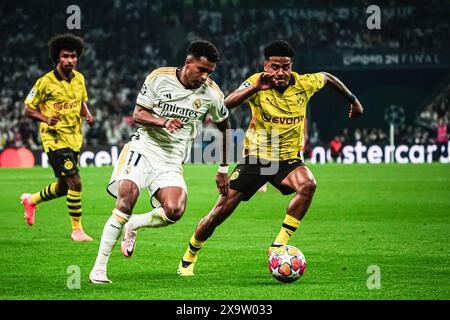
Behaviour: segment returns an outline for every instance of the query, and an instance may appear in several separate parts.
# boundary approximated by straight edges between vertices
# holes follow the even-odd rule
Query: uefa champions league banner
[[[384,163],[417,164],[430,163],[438,161],[442,163],[450,163],[450,152],[445,152],[438,160],[438,146],[433,144],[429,145],[400,145],[396,146],[384,145],[365,145],[359,142],[354,145],[344,145],[342,149],[341,155],[335,162],[345,164],[380,164]],[[97,167],[104,166],[115,165],[121,150],[116,146],[102,148],[88,149],[81,152],[79,161],[81,167],[93,166]],[[193,145],[191,151],[189,159],[186,159],[185,163],[219,163],[220,152],[218,152],[219,148],[214,147],[214,142],[207,145]],[[307,155],[306,160],[312,164],[322,164],[333,162],[331,151],[327,146],[317,146],[312,149],[309,158]],[[240,145],[235,145],[230,157],[230,162],[237,162],[242,159],[242,144]],[[47,155],[43,152],[35,153],[35,164],[45,167],[49,166]],[[450,150],[450,142],[447,143],[446,150]]]

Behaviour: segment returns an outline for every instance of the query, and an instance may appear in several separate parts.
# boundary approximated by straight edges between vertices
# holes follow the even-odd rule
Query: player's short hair
[[[49,51],[51,59],[57,64],[61,50],[68,50],[77,52],[77,57],[80,58],[85,50],[86,46],[84,40],[81,38],[72,34],[66,33],[68,34],[62,34],[54,36],[48,43]]]
[[[275,56],[290,57],[292,60],[294,56],[294,51],[290,44],[287,41],[283,40],[277,40],[267,44],[264,48],[264,56],[267,61],[271,56]]]
[[[215,63],[219,61],[220,57],[218,49],[211,43],[205,40],[197,40],[199,41],[194,41],[189,44],[186,51],[186,56],[191,55],[197,58],[204,57],[205,57],[211,62]]]

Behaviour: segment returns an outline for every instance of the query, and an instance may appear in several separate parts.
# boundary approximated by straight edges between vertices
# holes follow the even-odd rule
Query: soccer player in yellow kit
[[[39,203],[61,197],[66,195],[66,202],[72,226],[71,239],[75,241],[92,241],[93,239],[84,232],[81,222],[82,209],[81,204],[81,194],[82,186],[78,166],[79,154],[82,144],[82,116],[91,127],[94,123],[94,118],[89,111],[86,103],[88,99],[84,76],[79,72],[75,70],[77,63],[85,48],[84,41],[79,37],[69,34],[55,36],[50,40],[49,45],[50,56],[56,64],[56,68],[38,79],[25,100],[25,115],[40,122],[39,130],[44,150],[47,154],[57,180],[36,193],[26,193],[21,196],[25,211],[25,220],[30,225],[34,224],[36,207]]]
[[[312,173],[305,165],[299,151],[302,145],[307,103],[311,97],[328,83],[350,101],[349,119],[363,114],[363,108],[359,101],[340,80],[328,73],[322,72],[302,75],[292,71],[294,52],[287,41],[277,40],[267,45],[264,50],[264,72],[254,74],[249,78],[235,91],[226,97],[225,104],[230,109],[239,105],[246,101],[250,105],[252,116],[244,141],[243,162],[237,165],[230,177],[230,187],[227,195],[221,195],[209,214],[201,219],[190,241],[187,249],[178,267],[178,273],[183,276],[192,276],[199,251],[218,226],[233,213],[241,201],[248,201],[262,185],[269,182],[284,195],[295,193],[288,206],[281,230],[269,248],[269,253],[276,247],[286,244],[299,226],[310,205],[316,189],[316,182]]]

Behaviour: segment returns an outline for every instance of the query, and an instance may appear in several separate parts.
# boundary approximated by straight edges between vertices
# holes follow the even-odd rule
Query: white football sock
[[[164,210],[161,206],[147,213],[143,214],[133,214],[128,222],[132,229],[136,230],[143,227],[152,228],[157,228],[166,226],[175,223],[166,217]]]
[[[106,271],[108,260],[115,245],[120,236],[123,225],[127,222],[130,217],[130,215],[125,214],[114,208],[112,216],[108,220],[105,225],[103,231],[100,245],[97,257],[94,268],[98,269],[102,269]]]

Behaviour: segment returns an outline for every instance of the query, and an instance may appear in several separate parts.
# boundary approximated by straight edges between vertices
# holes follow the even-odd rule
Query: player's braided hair
[[[283,40],[276,40],[266,45],[264,49],[264,55],[266,60],[273,56],[289,57],[292,58],[294,57],[294,51],[290,44],[287,41]]]
[[[220,58],[218,49],[211,43],[207,41],[203,40],[198,40],[198,41],[191,42],[187,48],[186,53],[187,55],[191,55],[197,58],[204,57],[206,57],[209,61],[214,63],[218,62]]]
[[[54,36],[48,43],[49,50],[51,59],[57,64],[61,50],[65,50],[76,51],[78,59],[80,58],[86,48],[84,40],[81,38],[72,34],[66,33],[68,34],[62,34]]]

